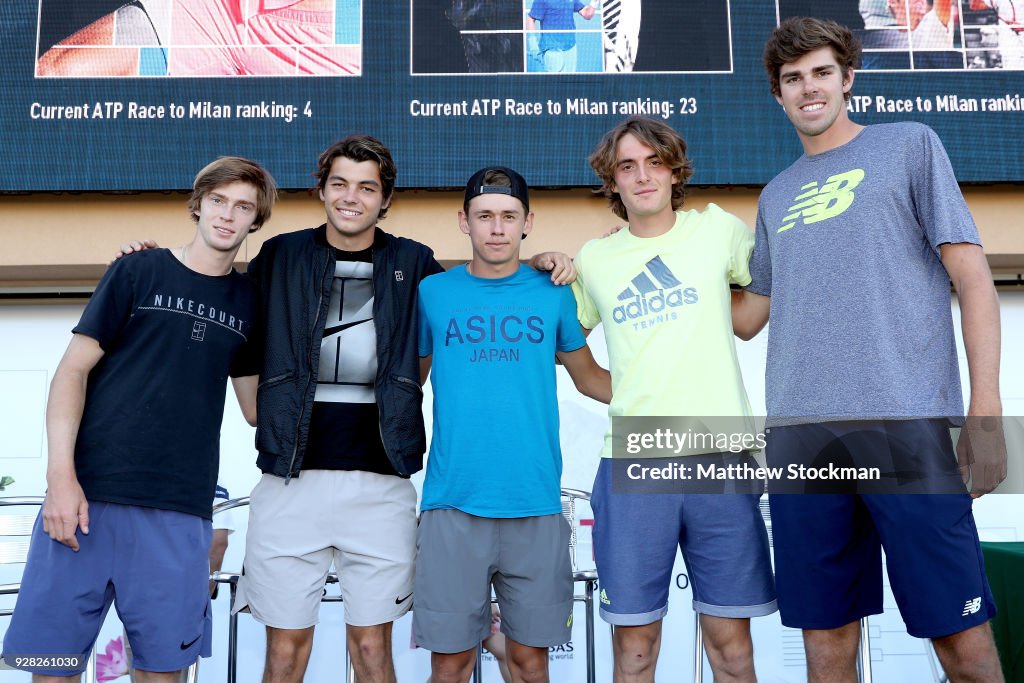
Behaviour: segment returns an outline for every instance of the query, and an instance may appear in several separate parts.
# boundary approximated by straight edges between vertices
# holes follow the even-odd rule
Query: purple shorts
[[[77,533],[80,549],[77,553],[43,533],[41,514],[36,521],[16,607],[3,643],[4,655],[82,655],[83,666],[112,602],[123,624],[134,654],[135,667],[146,671],[167,672],[186,668],[200,656],[210,656],[209,548],[212,534],[210,521],[190,514],[157,509],[89,501],[90,534]],[[81,672],[49,670],[35,672],[56,676],[72,676]]]

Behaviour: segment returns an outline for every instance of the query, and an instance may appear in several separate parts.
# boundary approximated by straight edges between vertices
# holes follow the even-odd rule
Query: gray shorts
[[[563,644],[571,640],[573,581],[568,547],[570,530],[562,514],[520,518],[481,518],[451,508],[423,511],[418,529],[413,630],[415,640],[419,646],[438,653],[459,653],[475,647],[490,634],[491,618],[490,604],[492,585],[501,611],[501,631],[510,639],[527,646],[548,647]]]

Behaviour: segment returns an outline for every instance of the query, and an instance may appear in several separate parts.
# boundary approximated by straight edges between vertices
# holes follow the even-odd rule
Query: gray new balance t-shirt
[[[977,229],[964,201],[942,144],[931,129],[915,122],[868,126],[848,144],[818,155],[802,157],[768,184],[760,197],[749,291],[771,296],[766,385],[769,424],[818,421],[824,418],[941,417],[958,418],[964,414],[951,313],[949,279],[938,255],[942,243],[980,243]]]

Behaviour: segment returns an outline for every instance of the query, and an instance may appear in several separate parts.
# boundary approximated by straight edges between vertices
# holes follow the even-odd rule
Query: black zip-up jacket
[[[262,369],[258,394],[257,465],[263,472],[287,478],[299,475],[307,445],[317,380],[321,342],[335,268],[335,252],[326,239],[326,225],[280,235],[265,242],[247,270],[261,296],[264,329]],[[375,388],[383,446],[394,469],[404,477],[421,470],[426,443],[419,372],[417,314],[417,291],[420,280],[443,270],[428,247],[412,240],[393,236],[376,227],[372,249],[374,302],[373,312],[376,331],[378,365]]]

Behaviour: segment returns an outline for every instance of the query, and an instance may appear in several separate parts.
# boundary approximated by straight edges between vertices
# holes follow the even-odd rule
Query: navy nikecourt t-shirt
[[[87,499],[183,512],[210,519],[219,462],[219,439],[228,377],[258,375],[259,365],[250,341],[257,311],[255,291],[245,277],[234,271],[224,276],[208,276],[191,271],[164,248],[120,259],[106,272],[73,332],[95,338],[105,353],[89,375],[84,413],[75,446],[75,469]]]

